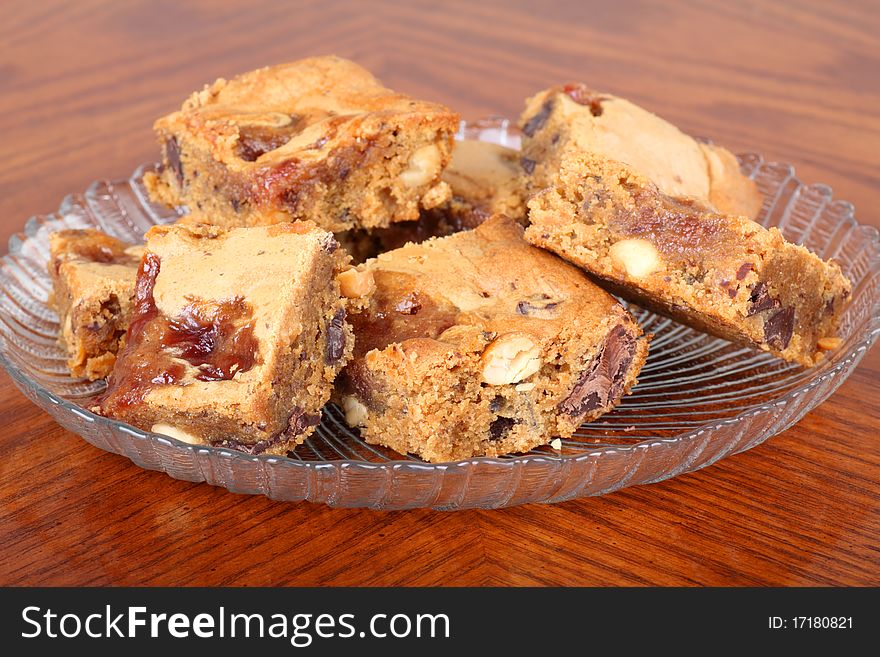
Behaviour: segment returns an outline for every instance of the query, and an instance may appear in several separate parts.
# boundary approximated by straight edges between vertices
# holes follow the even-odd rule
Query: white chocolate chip
[[[663,265],[656,249],[649,241],[639,238],[632,238],[617,242],[610,247],[609,254],[615,267],[624,271],[629,277],[637,279],[642,278],[662,269]]]
[[[151,428],[151,432],[165,435],[185,443],[197,445],[202,444],[205,442],[198,437],[175,426],[164,423],[155,423]]]
[[[375,289],[375,283],[372,271],[361,271],[355,268],[353,268],[340,273],[337,277],[342,295],[351,299],[364,297],[372,293]]]
[[[437,146],[433,144],[429,144],[418,149],[412,154],[409,160],[407,168],[400,175],[401,180],[406,187],[417,187],[429,183],[440,175],[440,152]]]
[[[352,427],[363,426],[367,420],[368,414],[368,410],[365,405],[352,395],[344,397],[342,401],[343,409],[345,413],[345,419],[348,425]]]
[[[539,349],[532,339],[524,335],[518,334],[506,334],[496,339],[488,346],[481,358],[483,381],[491,385],[506,385],[520,382],[534,374],[539,370],[542,364],[539,354]]]
[[[550,442],[550,446],[555,450],[561,450],[562,448],[562,444],[561,439],[557,438],[555,439],[554,439]]]
[[[532,390],[535,388],[535,384],[532,382],[527,383],[522,383],[515,386],[515,391],[520,392],[527,392]]]

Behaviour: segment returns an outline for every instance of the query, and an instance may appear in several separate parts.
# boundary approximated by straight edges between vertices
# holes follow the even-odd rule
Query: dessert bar
[[[524,224],[526,214],[525,197],[519,166],[519,152],[490,142],[471,140],[456,141],[451,164],[443,171],[442,180],[448,183],[452,191],[452,198],[438,207],[423,211],[418,220],[396,223],[386,228],[348,231],[337,235],[340,242],[349,252],[357,264],[383,252],[396,249],[410,242],[419,243],[433,237],[440,237],[475,228],[493,214],[504,214]]]
[[[59,317],[59,341],[68,353],[67,366],[73,376],[94,380],[106,377],[112,369],[129,323],[133,305],[135,279],[142,248],[130,245],[94,229],[69,229],[52,233],[49,238],[50,246],[49,272],[53,283],[52,304]]]
[[[609,411],[633,385],[647,354],[647,340],[628,312],[580,271],[554,255],[525,243],[521,224],[499,214],[471,231],[404,246],[359,266],[358,271],[372,273],[377,287],[366,309],[351,316],[356,338],[354,357],[339,377],[335,394],[351,425],[360,426],[365,440],[436,462],[523,451],[572,434],[581,423]]]
[[[205,225],[156,226],[147,233],[146,250],[137,277],[134,311],[124,347],[120,353],[97,411],[147,430],[166,434],[186,442],[227,447],[247,452],[282,454],[306,438],[320,421],[322,406],[328,401],[334,377],[350,356],[354,337],[346,320],[348,301],[340,287],[353,296],[371,291],[368,285],[356,289],[365,276],[347,268],[347,258],[331,234],[305,221],[262,227],[230,229]]]
[[[551,178],[551,185],[528,201],[530,224],[525,237],[531,243],[554,252],[595,276],[608,290],[699,329],[733,341],[753,345],[786,360],[809,366],[815,363],[823,345],[835,337],[838,321],[850,292],[850,284],[836,263],[822,260],[805,248],[785,241],[777,228],[766,229],[751,220],[710,211],[695,201],[667,196],[652,182],[618,162],[591,155],[572,155],[563,160],[561,170]]]
[[[248,226],[307,219],[331,231],[378,227],[418,218],[420,209],[434,207],[450,198],[449,186],[439,178],[450,157],[460,117],[443,105],[414,99],[388,89],[363,68],[339,57],[312,58],[256,70],[230,80],[220,79],[190,97],[179,110],[158,120],[154,126],[163,150],[162,170],[145,178],[153,200],[188,207],[193,218],[224,226]]]
[[[699,142],[657,116],[624,99],[591,90],[583,84],[568,84],[547,89],[529,98],[519,123],[523,133],[521,162],[526,186],[531,193],[547,187],[565,155],[571,152],[594,154],[625,163],[629,168],[650,180],[666,195],[696,200],[723,214],[735,214],[754,219],[762,207],[762,198],[753,181],[742,174],[735,156],[722,147]]]
[[[526,214],[525,195],[520,168],[520,155],[518,151],[490,142],[467,139],[456,141],[451,162],[442,175],[442,179],[448,183],[452,191],[452,199],[437,209],[462,218],[461,222],[472,228],[493,214],[503,214],[523,223]]]

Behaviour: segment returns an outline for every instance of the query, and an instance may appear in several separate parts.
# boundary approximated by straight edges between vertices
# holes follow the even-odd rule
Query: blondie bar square
[[[628,312],[580,271],[551,254],[526,244],[521,224],[499,214],[471,231],[404,246],[359,266],[359,270],[373,273],[376,289],[366,310],[351,316],[356,336],[356,353],[337,383],[336,398],[351,425],[359,425],[366,440],[434,462],[526,451],[557,436],[569,437],[583,421],[608,412],[633,385],[647,354],[647,340]]]
[[[834,261],[824,261],[803,247],[787,242],[776,228],[767,229],[747,218],[716,213],[692,200],[671,197],[661,192],[654,183],[618,162],[583,154],[566,157],[549,187],[529,200],[530,227],[526,230],[527,241],[554,252],[590,273],[611,291],[685,323],[727,339],[757,347],[786,360],[811,366],[820,355],[822,346],[835,337],[838,322],[850,293],[850,284]]]
[[[246,226],[306,219],[335,232],[357,228],[372,228],[418,218],[420,208],[434,207],[448,199],[450,188],[439,178],[450,157],[459,116],[440,104],[416,100],[386,88],[365,69],[345,59],[330,56],[312,58],[256,70],[229,80],[221,79],[189,97],[180,110],[158,120],[154,127],[164,150],[162,172],[146,177],[152,198],[173,205],[187,205],[193,217],[223,226]]]
[[[563,158],[570,153],[594,154],[623,163],[652,182],[664,193],[672,197],[693,199],[722,213],[754,218],[761,208],[762,199],[754,183],[740,172],[737,157],[722,147],[697,141],[667,121],[622,98],[594,91],[579,82],[549,88],[530,98],[519,120],[523,132],[522,163],[525,185],[532,193],[549,185]]]
[[[490,142],[472,140],[456,141],[452,161],[442,174],[442,180],[448,183],[452,191],[452,198],[435,208],[424,210],[418,220],[395,223],[386,228],[347,231],[336,236],[353,257],[353,262],[360,263],[381,253],[399,248],[409,242],[419,243],[433,237],[440,237],[475,228],[494,214],[504,214],[524,224],[526,215],[525,195],[519,168],[519,152]]]
[[[68,354],[67,366],[73,376],[94,380],[106,377],[113,368],[118,350],[122,346],[134,303],[135,278],[143,247],[132,246],[94,229],[69,229],[50,234],[50,251],[49,272],[53,282],[52,304],[59,317],[59,341],[65,348]]]
[[[125,347],[121,352],[98,410],[103,414],[192,443],[218,445],[250,452],[283,454],[308,436],[320,419],[320,410],[329,398],[335,374],[349,358],[354,340],[345,318],[348,299],[341,294],[338,275],[345,271],[347,258],[331,234],[305,221],[265,227],[229,229],[204,225],[156,226],[148,231],[146,249],[138,275],[134,309]]]

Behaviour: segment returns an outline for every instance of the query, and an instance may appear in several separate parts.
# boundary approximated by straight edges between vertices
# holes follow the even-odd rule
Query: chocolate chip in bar
[[[746,262],[741,265],[738,270],[736,276],[736,280],[744,280],[748,272],[754,269],[754,265],[750,262]]]
[[[310,414],[303,411],[299,408],[295,408],[288,423],[288,427],[284,433],[285,438],[292,439],[302,434],[308,429],[319,424],[321,419],[321,414]]]
[[[780,306],[779,300],[770,296],[766,286],[762,281],[755,284],[750,297],[750,306],[746,316],[752,316],[761,312]]]
[[[335,252],[339,247],[339,243],[332,234],[329,234],[323,238],[321,243],[324,250],[331,254]]]
[[[545,124],[552,110],[553,102],[549,100],[545,103],[544,103],[538,113],[531,117],[523,126],[523,133],[532,138]]]
[[[617,398],[622,390],[624,383],[623,378],[635,354],[636,347],[635,342],[623,327],[618,326],[608,336],[598,356],[596,356],[575,385],[568,397],[559,404],[559,408],[573,417],[578,417],[588,412],[605,406]]]
[[[165,151],[167,166],[173,171],[180,186],[183,187],[184,177],[184,173],[182,163],[180,157],[180,152],[178,142],[173,137],[165,141]]]
[[[346,313],[344,309],[339,309],[328,324],[327,331],[326,357],[325,359],[328,364],[336,363],[343,355],[346,341],[345,337],[344,322]]]
[[[764,339],[771,347],[782,350],[787,348],[793,333],[795,321],[795,308],[790,306],[782,309],[776,312],[766,319],[764,325]]]
[[[489,431],[491,440],[499,440],[508,434],[515,425],[520,421],[514,418],[502,417],[498,417],[490,423]]]
[[[545,316],[549,314],[553,314],[560,302],[552,299],[548,294],[542,293],[543,294],[534,295],[517,303],[516,310],[517,314],[525,316]]]

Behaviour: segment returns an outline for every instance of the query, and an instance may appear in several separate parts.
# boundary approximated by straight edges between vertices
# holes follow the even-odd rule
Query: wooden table
[[[331,52],[362,62],[393,88],[448,103],[467,117],[517,114],[525,97],[548,84],[577,79],[637,101],[698,135],[796,165],[803,180],[824,182],[856,205],[860,221],[880,226],[880,47],[877,3],[736,3],[714,0],[690,3],[542,2],[420,3],[288,2],[89,2],[4,3],[0,9],[0,233],[2,244],[32,214],[54,211],[65,194],[82,190],[96,178],[127,176],[138,164],[158,157],[150,123],[207,81],[271,63]],[[880,571],[880,349],[875,349],[833,397],[796,426],[750,452],[667,482],[557,505],[455,513],[337,510],[315,505],[278,503],[141,470],[124,458],[99,451],[56,425],[0,374],[0,584],[241,585],[692,585],[879,585]]]

